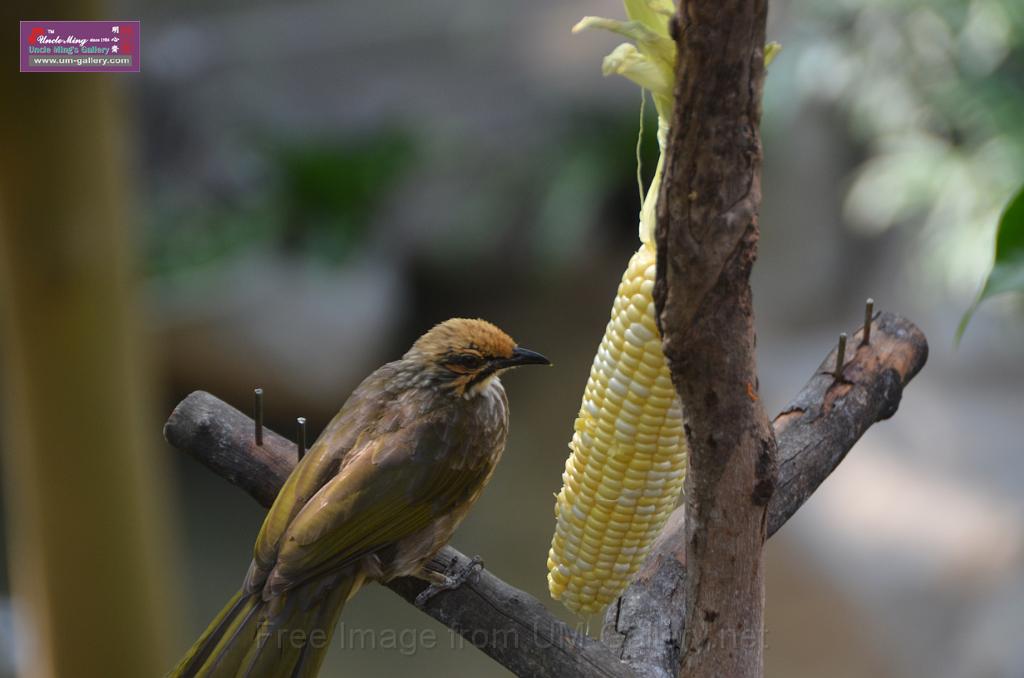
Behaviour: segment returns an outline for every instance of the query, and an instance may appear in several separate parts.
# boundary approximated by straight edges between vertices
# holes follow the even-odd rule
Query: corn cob
[[[575,612],[585,614],[597,612],[620,594],[648,552],[649,546],[676,504],[684,480],[686,460],[680,405],[671,381],[655,324],[652,291],[654,282],[655,248],[643,244],[631,259],[620,284],[610,320],[594,361],[572,440],[556,508],[557,525],[548,560],[550,593]]]
[[[680,404],[669,373],[656,324],[652,292],[655,280],[654,209],[660,182],[662,163],[661,159],[640,212],[640,247],[631,259],[619,285],[610,320],[595,357],[575,425],[561,490],[555,502],[556,528],[547,562],[549,592],[569,609],[580,614],[596,613],[620,594],[645,557],[650,546],[679,499],[685,476],[686,452]],[[671,71],[675,56],[675,44],[668,38],[667,17],[672,11],[671,0],[626,0],[630,23],[593,18],[584,19],[576,28],[600,27],[628,35],[638,44],[622,44],[605,59],[604,70],[625,75],[652,92],[659,115],[658,143],[664,150],[671,104]]]

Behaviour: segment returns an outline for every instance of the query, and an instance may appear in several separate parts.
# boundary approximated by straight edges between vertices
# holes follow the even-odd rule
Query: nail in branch
[[[870,345],[870,334],[874,308],[874,302],[873,298],[868,298],[866,301],[863,334],[861,345]]]
[[[835,370],[834,377],[839,380],[842,376],[842,370],[845,363],[845,355],[847,340],[847,333],[840,333],[839,338]]]
[[[306,451],[306,419],[303,417],[298,417],[297,420],[296,447],[298,460],[301,461]]]
[[[254,391],[254,427],[255,441],[257,446],[263,446],[263,388],[256,388]]]

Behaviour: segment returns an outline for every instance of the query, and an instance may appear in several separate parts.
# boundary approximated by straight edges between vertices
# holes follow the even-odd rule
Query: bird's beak
[[[528,349],[517,347],[510,358],[499,361],[502,368],[531,364],[546,365],[551,365],[550,361],[544,356],[538,353]]]

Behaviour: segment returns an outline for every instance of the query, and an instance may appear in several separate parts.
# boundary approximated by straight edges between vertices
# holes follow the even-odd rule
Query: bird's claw
[[[418,594],[415,600],[415,605],[422,608],[428,601],[441,592],[455,589],[461,586],[475,573],[483,570],[484,564],[481,556],[473,556],[465,566],[459,567],[457,558],[452,558],[444,573],[440,574],[439,581],[434,581]]]

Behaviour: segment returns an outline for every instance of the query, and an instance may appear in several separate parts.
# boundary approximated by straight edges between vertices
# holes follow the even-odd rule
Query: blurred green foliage
[[[844,207],[848,224],[869,236],[899,227],[913,239],[910,275],[923,294],[939,298],[946,287],[966,294],[990,265],[993,230],[1001,208],[1024,177],[1024,0],[791,0],[773,7],[779,29],[768,36],[785,43],[766,86],[767,123],[807,110],[806,103],[827,102],[846,124],[862,158],[850,179]],[[258,246],[332,266],[340,265],[364,244],[380,208],[418,178],[432,177],[437,206],[417,202],[418,214],[436,213],[409,225],[424,235],[416,250],[441,266],[472,256],[488,261],[515,244],[553,265],[565,265],[581,255],[579,244],[612,234],[635,238],[634,148],[637,120],[635,106],[616,110],[560,112],[512,142],[496,140],[483,150],[459,133],[416,140],[412,129],[384,122],[380,131],[353,137],[250,144],[263,174],[222,191],[191,187],[186,200],[168,190],[156,199],[148,241],[147,270],[158,277],[215,265]],[[657,157],[652,133],[643,144],[648,178]],[[648,132],[653,130],[653,111],[648,110]]]
[[[283,207],[285,220],[284,244],[288,250],[301,250],[313,258],[329,263],[339,263],[365,238],[372,214],[390,195],[396,184],[415,159],[414,146],[410,136],[400,132],[386,131],[361,139],[332,143],[314,142],[282,147],[270,161],[281,173],[278,199]]]
[[[593,228],[607,218],[613,220],[610,231],[620,234],[632,244],[636,242],[642,191],[636,180],[638,155],[644,188],[651,182],[659,156],[656,138],[657,118],[653,105],[647,105],[644,114],[644,135],[638,138],[638,114],[621,116],[584,114],[575,115],[570,131],[550,151],[545,166],[549,169],[543,179],[544,190],[537,217],[538,245],[542,257],[549,261],[565,261],[589,250],[581,245]]]
[[[301,257],[324,266],[343,265],[368,239],[381,210],[409,183],[414,184],[438,174],[458,187],[456,201],[428,195],[425,201],[438,203],[442,225],[430,222],[424,256],[442,266],[471,259],[480,263],[498,257],[507,262],[512,244],[520,254],[564,266],[587,250],[579,245],[599,232],[635,241],[640,198],[635,179],[638,117],[635,110],[621,114],[576,110],[541,136],[548,141],[511,146],[496,163],[491,150],[477,148],[456,137],[420,145],[409,130],[390,128],[354,139],[264,143],[260,165],[268,169],[258,180],[226,194],[202,192],[190,200],[156,199],[147,240],[147,273],[157,277],[186,276],[197,269],[212,268],[259,248]],[[654,106],[648,106],[640,154],[645,183],[650,181],[657,159]]]
[[[150,216],[145,265],[147,273],[154,276],[171,276],[218,264],[258,246],[276,248],[330,265],[342,263],[367,237],[371,216],[391,194],[415,160],[417,149],[412,137],[401,131],[389,129],[356,138],[337,140],[307,140],[297,143],[271,143],[263,161],[271,169],[264,185],[238,195],[214,196],[156,209]]]
[[[272,238],[278,227],[278,222],[267,201],[261,200],[242,205],[228,201],[184,207],[156,209],[150,214],[143,265],[145,274],[152,277],[173,277],[220,264],[232,257]]]
[[[1024,176],[1024,1],[1011,0],[795,0],[787,10],[800,17],[798,36],[780,36],[786,47],[781,60],[789,57],[797,100],[831,101],[846,115],[852,133],[868,154],[853,177],[845,207],[850,222],[863,232],[874,233],[909,224],[920,227],[916,261],[927,275],[927,287],[938,281],[959,289],[971,287],[991,260],[991,233],[1000,210]]]

